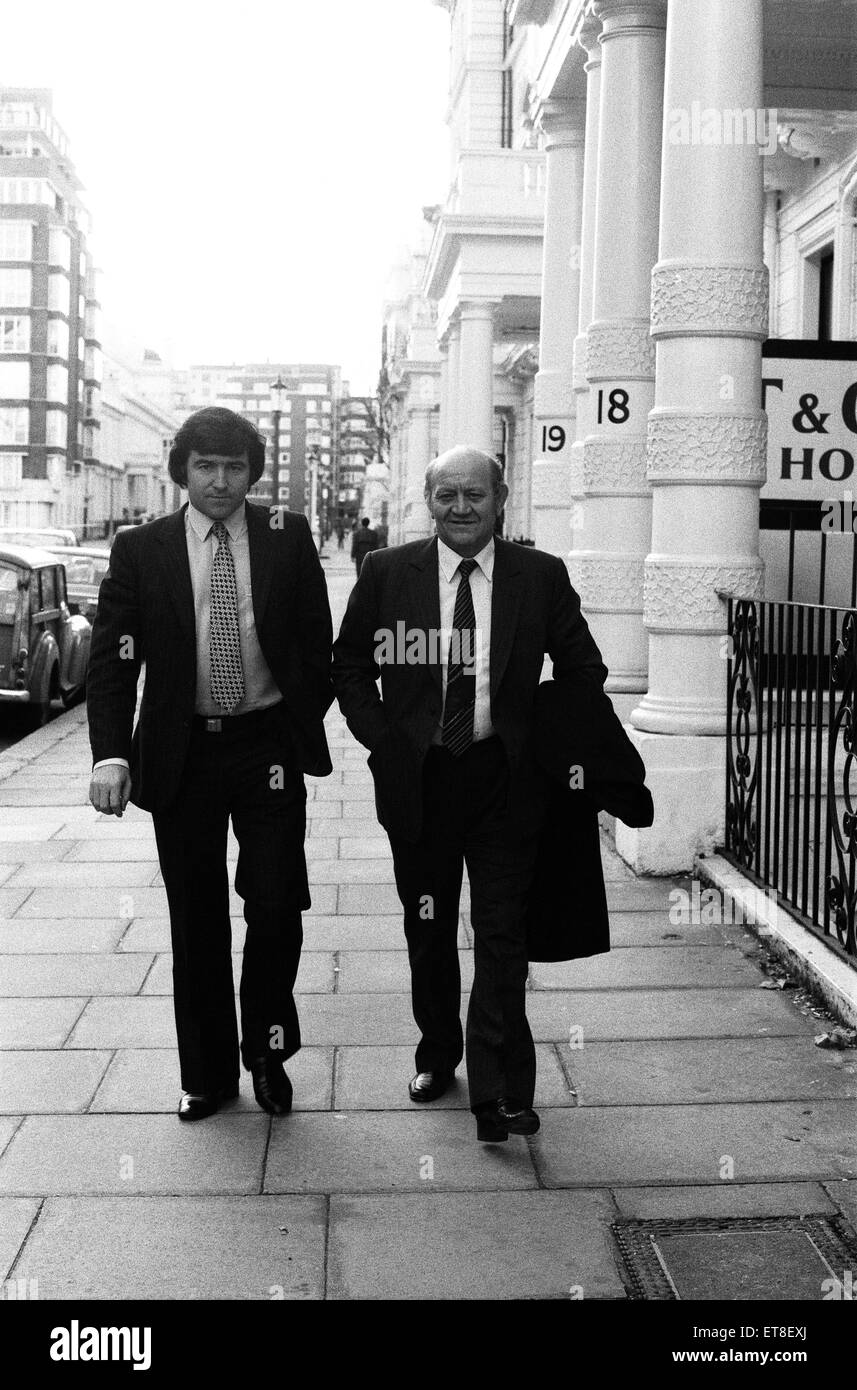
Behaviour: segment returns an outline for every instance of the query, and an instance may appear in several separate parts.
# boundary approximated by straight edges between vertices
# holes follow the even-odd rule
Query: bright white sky
[[[421,207],[444,200],[449,176],[444,115],[447,97],[449,14],[427,0],[44,0],[39,6],[5,6],[0,83],[52,87],[55,116],[66,132],[91,216],[105,322],[183,366],[193,361],[301,360],[340,363],[355,392],[373,391],[378,373],[382,297],[390,268],[401,245],[414,241],[421,227]]]

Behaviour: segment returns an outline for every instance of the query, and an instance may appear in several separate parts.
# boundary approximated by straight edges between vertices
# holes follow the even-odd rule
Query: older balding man
[[[525,1009],[527,958],[524,912],[533,874],[546,794],[532,748],[533,709],[546,651],[553,660],[554,676],[600,690],[607,673],[560,558],[502,540],[494,534],[508,493],[497,460],[473,448],[457,447],[441,455],[427,469],[425,495],[437,536],[367,555],[334,647],[333,685],[350,730],[370,751],[378,818],[389,834],[410,959],[414,1016],[421,1035],[408,1094],[415,1103],[436,1100],[450,1087],[463,1052],[457,932],[463,865],[468,865],[476,967],[466,1024],[466,1059],[470,1098],[480,1141],[496,1142],[540,1128],[534,1109],[535,1051]]]

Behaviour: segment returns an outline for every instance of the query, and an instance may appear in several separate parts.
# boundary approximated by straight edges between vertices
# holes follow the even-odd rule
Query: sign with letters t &
[[[857,343],[845,341],[768,340],[762,347],[762,405],[768,416],[767,480],[761,491],[761,498],[773,500],[820,501],[838,497],[847,488],[857,493]]]

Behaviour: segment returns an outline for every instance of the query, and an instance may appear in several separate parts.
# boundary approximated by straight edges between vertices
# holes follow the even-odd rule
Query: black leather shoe
[[[281,1063],[268,1057],[263,1057],[252,1060],[250,1067],[255,1097],[260,1107],[269,1113],[276,1115],[288,1114],[292,1110],[293,1092],[292,1084]]]
[[[411,1101],[422,1103],[434,1101],[444,1094],[452,1084],[454,1079],[454,1072],[428,1071],[419,1073],[412,1078],[407,1087]]]
[[[208,1093],[200,1093],[182,1092],[177,1113],[180,1120],[187,1121],[193,1121],[206,1118],[218,1110],[223,1101],[236,1098],[239,1093],[238,1086],[234,1085]]]
[[[519,1135],[533,1135],[540,1129],[540,1121],[536,1112],[531,1108],[509,1098],[505,1098],[499,1102],[498,1111],[501,1122],[505,1124],[508,1132]]]
[[[477,1140],[486,1143],[496,1143],[508,1141],[509,1130],[501,1114],[499,1100],[480,1104],[472,1108],[477,1122]]]

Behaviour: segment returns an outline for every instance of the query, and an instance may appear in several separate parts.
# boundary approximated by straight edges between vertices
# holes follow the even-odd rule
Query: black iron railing
[[[857,837],[857,772],[855,765],[855,690],[857,670],[857,610],[787,602],[764,602],[724,595],[728,600],[729,646],[725,856],[760,884],[775,891],[785,906],[853,964],[857,964],[855,933]]]

